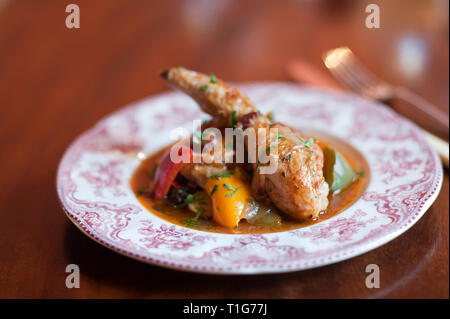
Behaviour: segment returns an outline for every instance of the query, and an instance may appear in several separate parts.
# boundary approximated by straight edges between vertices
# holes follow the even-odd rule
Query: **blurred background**
[[[325,51],[342,45],[349,46],[367,67],[388,82],[409,87],[448,114],[449,106],[449,2],[445,0],[245,0],[167,0],[161,1],[139,0],[0,0],[0,144],[2,148],[0,159],[0,216],[2,220],[0,228],[0,284],[3,296],[58,296],[58,283],[45,280],[70,258],[60,252],[69,250],[81,255],[81,248],[72,247],[66,241],[79,242],[84,245],[96,245],[71,228],[59,208],[54,190],[55,171],[63,152],[74,138],[107,114],[129,103],[168,89],[158,75],[166,68],[179,65],[205,72],[211,72],[228,81],[290,81],[287,65],[295,59],[301,59],[324,71],[322,55]],[[439,262],[447,262],[447,272],[426,271],[421,278],[423,284],[412,287],[403,285],[387,292],[393,296],[404,296],[425,290],[427,282],[446,277],[447,284],[437,282],[431,295],[448,297],[448,226],[447,235],[438,239],[444,250]],[[370,2],[379,5],[381,29],[368,29],[365,25],[366,7]],[[80,9],[80,29],[66,29],[66,5],[76,3]],[[301,297],[301,292],[289,288],[293,277],[282,277],[279,289],[291,297]],[[367,290],[352,288],[339,288],[342,296],[365,296]],[[310,282],[309,296],[325,296],[314,282]],[[442,199],[439,208],[448,214],[448,199]],[[101,248],[93,248],[96,255],[109,254]],[[448,195],[448,174],[443,183]],[[278,297],[274,292],[267,292],[266,297]],[[140,267],[127,260],[127,267]],[[120,289],[115,286],[112,291],[119,293]],[[32,289],[26,282],[34,281]],[[309,285],[304,277],[302,285]],[[329,276],[336,276],[334,269]]]

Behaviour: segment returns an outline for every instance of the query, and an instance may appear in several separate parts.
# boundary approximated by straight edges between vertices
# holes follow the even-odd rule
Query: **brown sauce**
[[[219,225],[213,220],[206,220],[195,227],[189,227],[185,225],[186,218],[192,218],[195,214],[186,208],[175,207],[168,200],[155,200],[146,195],[137,195],[138,200],[149,212],[171,223],[186,227],[210,232],[232,234],[254,234],[278,232],[300,228],[317,223],[332,217],[346,209],[358,199],[366,189],[370,179],[370,174],[367,162],[359,152],[343,141],[329,135],[319,132],[308,130],[308,135],[318,138],[320,146],[328,145],[340,152],[354,169],[364,172],[359,178],[339,193],[329,195],[329,204],[327,210],[320,215],[319,219],[300,222],[280,212],[282,219],[281,225],[271,226],[267,226],[251,225],[243,219],[235,229],[229,229]],[[131,179],[131,186],[133,191],[138,194],[140,189],[148,187],[152,172],[167,147],[162,149],[143,160],[136,170]]]

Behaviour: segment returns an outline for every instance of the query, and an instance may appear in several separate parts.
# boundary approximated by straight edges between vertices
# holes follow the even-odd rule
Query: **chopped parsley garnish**
[[[304,145],[307,148],[311,148],[313,145],[315,140],[312,138],[308,138],[310,139],[306,140],[298,136],[296,136]]]
[[[189,227],[193,227],[198,226],[200,215],[201,217],[202,212],[200,211],[198,211],[195,216],[194,218],[188,218],[184,219],[183,224]]]
[[[265,153],[270,152],[270,150],[276,146],[277,146],[280,144],[278,143],[274,144],[273,144],[267,147],[265,151],[267,152]]]
[[[203,85],[201,88],[201,89],[203,92],[207,90],[208,89],[208,85]]]
[[[198,192],[193,194],[188,194],[185,198],[182,204],[177,207],[184,207],[194,202],[194,201],[200,205],[202,205],[206,204],[205,200],[202,195],[202,194]],[[200,207],[195,210],[199,209],[204,210],[204,209]]]
[[[137,196],[148,195],[150,194],[150,188],[148,187],[142,187],[138,190],[137,195]]]
[[[252,198],[248,198],[247,200],[254,206],[256,206],[256,201]]]
[[[224,183],[223,186],[225,188],[231,191],[232,191],[236,190],[233,188],[228,184]]]
[[[218,186],[219,185],[215,184],[211,192],[210,191],[210,196],[211,196],[218,190]]]
[[[274,117],[273,112],[269,112],[267,115],[267,118],[271,121],[273,122],[274,121]]]
[[[217,83],[217,80],[214,74],[210,73],[210,77],[211,83]]]
[[[275,139],[277,141],[285,137],[281,134],[278,134]]]
[[[314,140],[315,139],[311,138],[309,139],[304,143],[307,148],[311,148],[312,147],[314,143]]]
[[[236,116],[237,112],[235,109],[230,116],[230,124],[231,124],[233,128],[237,127],[237,123],[238,123]]]
[[[233,192],[229,194],[225,194],[224,196],[226,197],[230,197],[234,196],[237,191],[239,188],[238,186],[237,188],[235,188]]]
[[[184,202],[179,206],[182,207],[187,206],[189,204],[193,202],[194,202],[195,198],[196,197],[192,194],[188,194],[184,200]]]
[[[210,176],[210,178],[214,178],[217,179],[230,177],[233,174],[230,172],[227,172],[223,173],[217,174]]]
[[[228,190],[232,191],[233,192],[229,194],[225,194],[225,197],[230,197],[234,196],[234,195],[237,191],[240,188],[238,187],[234,188],[232,187],[228,184],[224,183],[223,186],[225,188]]]

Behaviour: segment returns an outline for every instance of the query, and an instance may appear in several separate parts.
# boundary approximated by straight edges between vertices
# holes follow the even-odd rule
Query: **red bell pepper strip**
[[[166,196],[176,177],[182,168],[192,162],[193,157],[193,153],[191,148],[182,145],[175,146],[173,147],[178,147],[178,155],[184,157],[187,153],[190,159],[187,161],[185,160],[178,163],[174,163],[171,159],[171,148],[168,149],[163,155],[155,173],[155,182],[153,190],[153,197],[157,199],[162,199]]]

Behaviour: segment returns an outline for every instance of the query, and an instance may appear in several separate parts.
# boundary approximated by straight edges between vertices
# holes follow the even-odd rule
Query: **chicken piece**
[[[171,85],[180,89],[194,99],[205,112],[213,116],[214,120],[225,125],[231,126],[230,118],[234,118],[244,126],[252,128],[278,128],[278,136],[269,135],[257,137],[256,142],[259,150],[260,145],[271,145],[275,143],[278,147],[278,155],[275,159],[277,164],[274,172],[270,174],[263,174],[259,163],[253,163],[253,170],[252,191],[254,195],[268,196],[275,205],[282,211],[299,220],[305,220],[318,217],[320,212],[324,211],[328,205],[328,186],[323,176],[323,153],[319,146],[311,140],[306,141],[290,128],[280,124],[274,124],[266,117],[259,113],[249,99],[238,90],[232,88],[222,81],[214,77],[179,67],[169,69],[161,74]],[[247,152],[251,152],[247,144]]]
[[[202,188],[204,188],[207,180],[210,176],[225,173],[228,169],[227,164],[227,160],[232,160],[234,156],[234,150],[231,148],[227,148],[224,143],[224,139],[217,139],[216,136],[208,136],[206,142],[203,138],[201,148],[201,156],[200,163],[192,163],[182,168],[180,172],[187,179],[194,182]],[[221,151],[220,153],[215,152],[214,146],[218,146]]]
[[[223,81],[204,74],[188,70],[182,67],[178,67],[167,70],[161,73],[161,77],[167,80],[170,85],[181,90],[193,98],[200,106],[203,111],[213,116],[216,123],[220,126],[229,124],[228,122],[232,113],[236,111],[237,121],[246,114],[256,111],[254,106],[249,99],[236,88],[232,88]]]
[[[181,169],[180,173],[186,178],[191,181],[195,182],[200,187],[204,188],[208,178],[214,175],[221,174],[227,171],[227,166],[220,164],[204,164],[198,163],[200,164],[191,163]]]

